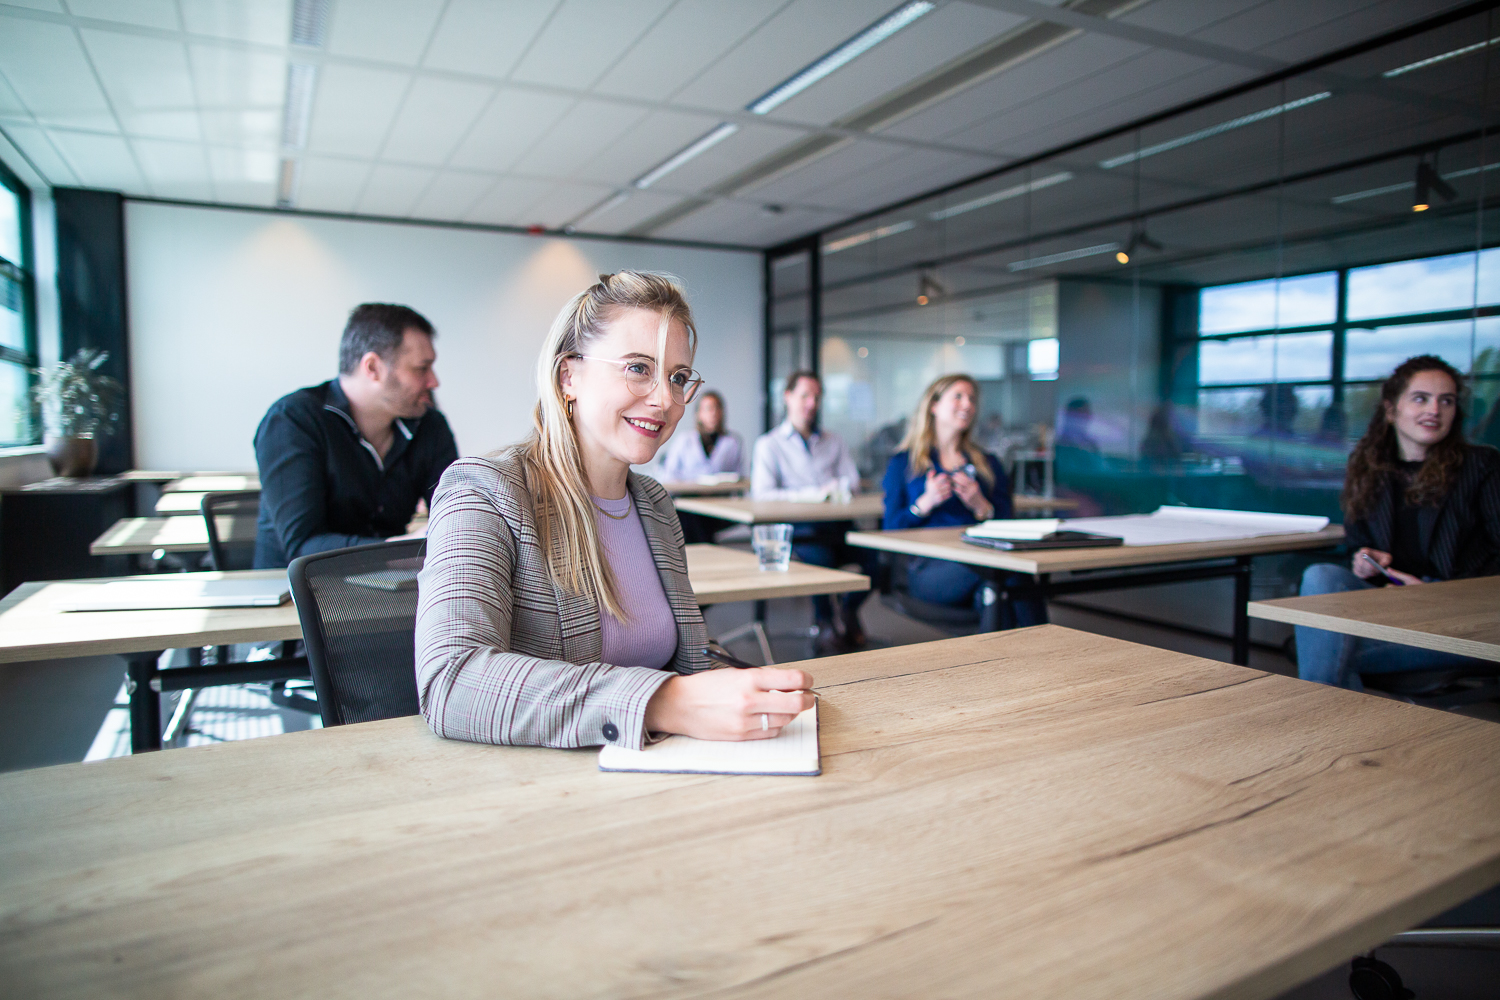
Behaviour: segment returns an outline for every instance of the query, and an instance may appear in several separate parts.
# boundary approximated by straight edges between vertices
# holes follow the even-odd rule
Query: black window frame
[[[4,162],[0,160],[0,184],[16,194],[19,206],[18,221],[20,229],[21,261],[12,261],[0,256],[0,273],[18,284],[21,290],[24,351],[0,344],[0,362],[20,365],[25,371],[25,398],[13,401],[24,413],[33,414],[30,393],[36,381],[33,371],[40,363],[39,357],[34,246],[33,241],[33,209],[30,189]],[[41,442],[41,423],[32,416],[27,421],[30,431],[25,440],[0,441],[0,449],[33,446]]]

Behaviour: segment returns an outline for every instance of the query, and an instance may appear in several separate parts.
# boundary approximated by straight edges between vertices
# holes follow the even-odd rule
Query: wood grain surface
[[[1248,603],[1250,616],[1459,654],[1500,662],[1500,577],[1482,577],[1402,587],[1388,587],[1337,594],[1316,595]]]
[[[661,481],[661,485],[673,496],[729,496],[744,492],[749,489],[749,478],[742,478],[736,481],[725,483],[701,483],[694,481]]]
[[[817,779],[599,773],[594,752],[495,747],[439,740],[415,717],[0,776],[0,976],[14,996],[81,997],[875,997],[1269,998],[1500,880],[1500,728],[1494,724],[1051,626],[816,660],[824,774]]]
[[[870,589],[870,580],[866,576],[793,561],[786,572],[760,570],[758,557],[753,553],[707,544],[686,545],[689,576],[694,593],[700,605],[862,591]]]
[[[173,516],[124,518],[118,521],[91,543],[90,553],[94,555],[115,555],[148,554],[159,549],[169,552],[206,552],[208,548],[207,532],[201,515],[178,514]],[[256,534],[256,519],[252,517],[216,517],[221,540],[226,544],[239,545],[253,542]]]
[[[258,473],[196,473],[170,482],[163,487],[163,492],[229,492],[261,489]]]
[[[1332,525],[1318,532],[1289,534],[1226,541],[1182,543],[1150,546],[1127,546],[1011,552],[974,545],[962,541],[963,527],[928,528],[875,532],[848,532],[845,537],[850,545],[940,559],[1034,575],[1090,569],[1120,568],[1319,548],[1338,544],[1343,538],[1343,526]]]
[[[157,515],[168,515],[201,512],[201,500],[207,494],[200,492],[169,492],[163,491],[158,498],[154,508]]]
[[[679,510],[745,524],[819,522],[881,517],[883,513],[883,495],[879,493],[855,495],[849,503],[807,503],[777,500],[753,500],[744,498],[690,497],[674,497],[674,505]]]

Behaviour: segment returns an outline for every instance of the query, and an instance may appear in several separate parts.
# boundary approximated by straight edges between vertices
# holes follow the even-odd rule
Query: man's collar
[[[782,422],[777,431],[785,438],[789,439],[802,437],[801,433],[794,426],[788,418]],[[815,429],[807,436],[806,440],[812,441],[818,439],[820,435],[819,431]]]
[[[358,436],[359,433],[358,425],[353,416],[353,409],[342,387],[340,378],[336,377],[329,382],[325,398],[325,407],[341,414]],[[416,429],[420,424],[422,418],[399,418],[392,418],[397,431],[408,441],[412,439]]]

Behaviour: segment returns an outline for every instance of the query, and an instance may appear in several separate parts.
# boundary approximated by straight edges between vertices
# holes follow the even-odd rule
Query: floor
[[[129,732],[121,662],[112,656],[12,666],[0,670],[0,772],[128,754]],[[205,689],[196,695],[173,746],[270,735],[319,725],[315,716],[271,705],[262,686]],[[1496,996],[1493,984],[1500,981],[1500,951],[1384,948],[1377,956],[1395,967],[1417,998],[1442,997],[1454,1000]],[[1226,640],[1054,602],[1050,609],[1051,621],[1064,626],[1227,662],[1230,650]],[[810,601],[796,600],[769,601],[767,626],[776,660],[785,663],[813,657]],[[881,648],[946,638],[945,632],[894,613],[873,596],[864,605],[860,617],[872,644]],[[1343,964],[1281,996],[1279,1000],[1348,1000],[1348,964]],[[722,635],[752,619],[753,607],[747,603],[711,607],[706,614],[710,635]],[[1279,650],[1254,645],[1251,667],[1293,676],[1296,668]],[[744,659],[760,663],[760,653],[753,637],[729,644],[732,651]],[[1462,708],[1464,714],[1500,722],[1500,702]],[[1485,914],[1500,913],[1500,892],[1487,896]],[[163,721],[171,720],[178,703],[170,696],[163,703]]]

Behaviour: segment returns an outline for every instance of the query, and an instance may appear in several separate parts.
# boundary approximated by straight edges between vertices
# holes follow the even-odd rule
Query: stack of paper
[[[1162,506],[1152,514],[1071,519],[1062,522],[1065,529],[1113,535],[1123,538],[1125,546],[1137,546],[1233,540],[1263,536],[1321,531],[1330,521],[1324,517],[1171,506]]]
[[[992,519],[973,526],[967,529],[965,534],[973,537],[1030,540],[1038,540],[1058,530],[1061,520],[1053,518],[1034,518],[1032,519]]]
[[[796,717],[775,739],[740,741],[708,741],[677,735],[637,751],[612,745],[604,746],[599,757],[599,769],[605,771],[813,776],[821,773],[818,733],[817,705]]]

